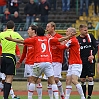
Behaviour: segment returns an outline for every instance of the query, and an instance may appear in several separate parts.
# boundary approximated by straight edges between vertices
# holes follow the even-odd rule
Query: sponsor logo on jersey
[[[91,45],[87,45],[83,46],[80,46],[80,49],[84,49],[91,48]]]
[[[83,42],[86,42],[86,39],[83,39]]]

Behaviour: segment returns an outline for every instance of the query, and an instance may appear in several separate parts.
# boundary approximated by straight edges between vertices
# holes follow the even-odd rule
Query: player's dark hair
[[[6,25],[7,27],[7,29],[12,29],[16,26],[15,25],[13,21],[8,21]]]
[[[44,36],[45,32],[45,31],[42,27],[38,26],[37,31],[37,36]]]
[[[30,25],[31,29],[36,31],[34,32],[37,33],[37,26],[35,25]]]
[[[79,29],[86,28],[88,27],[84,24],[81,24],[79,27]]]

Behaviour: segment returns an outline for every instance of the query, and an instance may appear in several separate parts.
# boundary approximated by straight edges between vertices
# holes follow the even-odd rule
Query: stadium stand
[[[86,26],[89,22],[92,23],[93,27],[97,27],[96,26],[99,21],[99,16],[94,16],[94,5],[90,5],[89,8],[89,16],[87,17],[84,12],[83,15],[84,16],[79,16],[79,18],[77,19],[75,24],[72,24],[72,26],[76,28],[77,29],[78,29],[80,24],[86,24]]]

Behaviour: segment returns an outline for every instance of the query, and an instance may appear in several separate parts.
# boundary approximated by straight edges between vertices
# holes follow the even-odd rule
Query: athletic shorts
[[[24,75],[24,77],[31,77],[33,74],[33,65],[31,65],[25,64]]]
[[[25,64],[24,77],[29,77],[33,76],[33,67],[34,65]],[[42,78],[42,76],[38,77],[41,78]]]
[[[52,62],[52,65],[54,73],[54,77],[62,78],[61,74],[62,70],[62,63],[56,62]],[[43,79],[48,79],[44,74]]]
[[[15,55],[6,53],[3,53],[1,56],[1,73],[4,73],[6,75],[15,75],[15,70],[16,60]]]
[[[80,77],[82,70],[82,64],[71,64],[73,65],[69,65],[68,70],[66,75],[68,76],[75,75],[79,77]]]
[[[39,63],[34,63],[33,70],[33,75],[34,77],[38,77],[41,76],[42,72],[43,73],[48,77],[54,76],[54,73],[52,65],[50,62],[43,62]]]
[[[63,78],[61,77],[62,67],[62,63],[56,62],[52,62],[52,64],[54,72],[54,77]]]
[[[86,78],[86,76],[91,77],[93,77],[95,74],[95,63],[86,63],[88,64],[83,64],[82,72],[80,78]]]

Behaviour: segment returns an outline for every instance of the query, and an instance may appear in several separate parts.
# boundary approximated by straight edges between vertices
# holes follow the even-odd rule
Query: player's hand
[[[66,44],[65,41],[60,42],[61,45],[65,45]]]
[[[71,36],[75,36],[77,33],[72,32],[71,35]]]
[[[10,34],[10,37],[5,37],[6,40],[12,41],[12,38]]]
[[[92,61],[94,58],[94,56],[92,55],[88,57],[88,61]]]
[[[21,64],[19,61],[17,61],[16,66],[17,69],[20,68]]]
[[[48,10],[48,6],[45,6],[45,9]]]
[[[17,55],[17,58],[20,59],[20,55]]]

